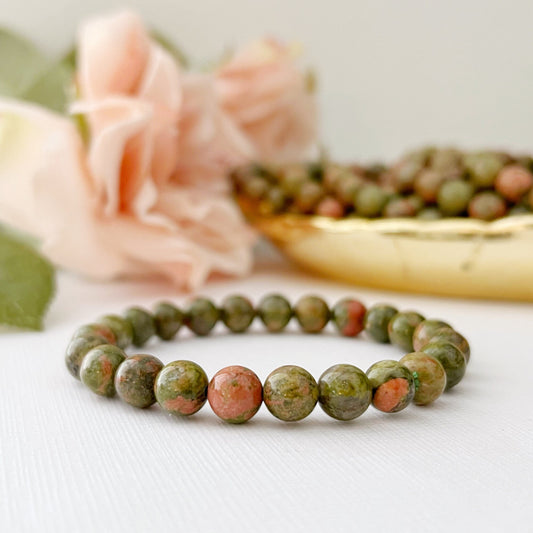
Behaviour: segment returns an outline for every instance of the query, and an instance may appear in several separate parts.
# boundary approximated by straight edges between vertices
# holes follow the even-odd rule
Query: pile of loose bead
[[[345,298],[330,309],[324,300],[316,296],[304,296],[293,306],[282,296],[274,294],[264,297],[256,309],[246,297],[230,296],[218,307],[206,298],[196,298],[185,313],[168,302],[159,303],[152,313],[137,307],[129,308],[123,316],[109,315],[103,317],[96,323],[83,326],[76,331],[67,349],[66,364],[69,372],[98,395],[111,397],[116,394],[132,406],[146,408],[157,402],[165,410],[174,415],[188,416],[194,414],[208,401],[215,413],[227,423],[242,423],[254,416],[263,402],[274,416],[283,421],[300,421],[312,412],[317,402],[328,415],[339,420],[352,420],[365,412],[371,403],[379,410],[388,413],[400,412],[411,403],[426,405],[437,399],[442,393],[458,384],[464,376],[470,356],[470,349],[467,340],[446,323],[439,320],[426,320],[421,314],[411,311],[400,312],[390,305],[374,305],[367,310],[359,300]],[[365,372],[350,364],[337,364],[326,370],[317,383],[310,373],[298,366],[283,366],[273,371],[262,384],[254,372],[242,366],[230,366],[222,369],[209,381],[203,369],[194,362],[179,360],[165,365],[154,356],[143,354],[127,356],[123,350],[131,344],[140,348],[154,335],[165,341],[173,339],[184,324],[197,336],[208,335],[220,319],[232,333],[244,333],[257,315],[270,333],[282,332],[294,316],[303,332],[320,333],[331,320],[341,335],[354,338],[363,331],[372,339],[381,343],[393,343],[408,353],[400,361],[386,360],[375,363]]]
[[[465,216],[490,221],[509,215],[531,213],[533,209],[533,159],[529,157],[516,157],[500,152],[484,152],[468,153],[453,149],[426,148],[407,154],[391,167],[376,165],[367,168],[359,166],[343,166],[331,163],[293,164],[278,167],[251,165],[234,170],[232,176],[237,193],[257,204],[258,213],[265,215],[281,213],[313,214],[337,218],[352,216],[375,218],[417,217],[423,219]]]

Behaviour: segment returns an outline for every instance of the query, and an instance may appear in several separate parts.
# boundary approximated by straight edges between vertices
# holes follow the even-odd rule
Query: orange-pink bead
[[[229,423],[237,424],[245,422],[254,416],[261,406],[262,400],[262,385],[258,377],[253,371],[241,366],[230,366],[222,369],[214,375],[209,384],[208,389],[208,400],[211,407],[215,414],[223,420]]]

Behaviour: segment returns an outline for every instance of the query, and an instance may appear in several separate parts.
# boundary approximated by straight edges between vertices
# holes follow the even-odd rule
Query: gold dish
[[[259,215],[250,203],[241,198],[239,203],[245,215],[255,227],[301,267],[327,277],[364,286],[401,291],[463,297],[533,301],[533,215],[523,215],[505,218],[492,222],[463,218],[423,221],[412,219],[375,219],[349,218],[338,220],[324,217],[287,214],[268,216]]]

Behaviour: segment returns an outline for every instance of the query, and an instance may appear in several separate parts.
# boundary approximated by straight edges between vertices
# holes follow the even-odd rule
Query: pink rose
[[[84,114],[91,132],[90,146],[86,147],[73,123],[68,119],[28,104],[0,99],[0,220],[40,238],[44,252],[59,265],[94,277],[106,279],[121,276],[165,275],[183,288],[196,288],[212,274],[244,275],[250,270],[252,236],[229,197],[213,192],[224,187],[227,165],[246,160],[248,146],[242,135],[217,107],[214,92],[205,88],[206,79],[183,74],[168,53],[152,41],[135,15],[123,12],[112,16],[92,20],[81,29],[79,44],[78,84],[80,100],[73,105],[73,112]]]
[[[254,43],[237,52],[231,59],[220,67],[216,73],[216,90],[222,107],[244,132],[253,146],[254,156],[260,159],[278,162],[298,161],[304,158],[316,139],[317,129],[317,113],[315,99],[306,77],[297,67],[295,63],[296,54],[294,49],[283,45],[273,40],[263,40]]]

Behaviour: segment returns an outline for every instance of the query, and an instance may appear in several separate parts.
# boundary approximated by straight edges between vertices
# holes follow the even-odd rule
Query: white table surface
[[[533,473],[532,354],[533,305],[467,301],[385,293],[360,289],[309,277],[276,260],[263,261],[250,279],[212,283],[201,292],[219,300],[228,293],[241,292],[255,299],[275,289],[293,298],[311,292],[322,294],[332,303],[341,296],[356,295],[369,304],[384,300],[450,321],[471,340],[472,358],[465,381],[429,408],[412,407],[392,416],[371,409],[353,423],[335,422],[317,408],[307,420],[296,424],[279,423],[263,407],[251,422],[242,426],[226,426],[206,407],[192,418],[182,420],[167,415],[156,407],[140,411],[118,401],[96,397],[68,374],[62,358],[67,341],[76,326],[132,304],[151,305],[160,298],[187,299],[160,283],[93,284],[64,274],[59,276],[58,294],[50,310],[45,333],[5,333],[0,336],[0,531],[7,533],[22,531],[69,532],[258,532],[289,531],[368,532],[392,530],[398,532],[479,531],[531,531]],[[210,375],[228,364],[243,364],[254,369],[262,380],[275,367],[291,363],[302,365],[317,377],[333,363],[350,362],[365,369],[376,360],[400,356],[393,347],[329,336],[255,335],[190,339],[145,347],[167,362],[181,357],[199,362]]]

